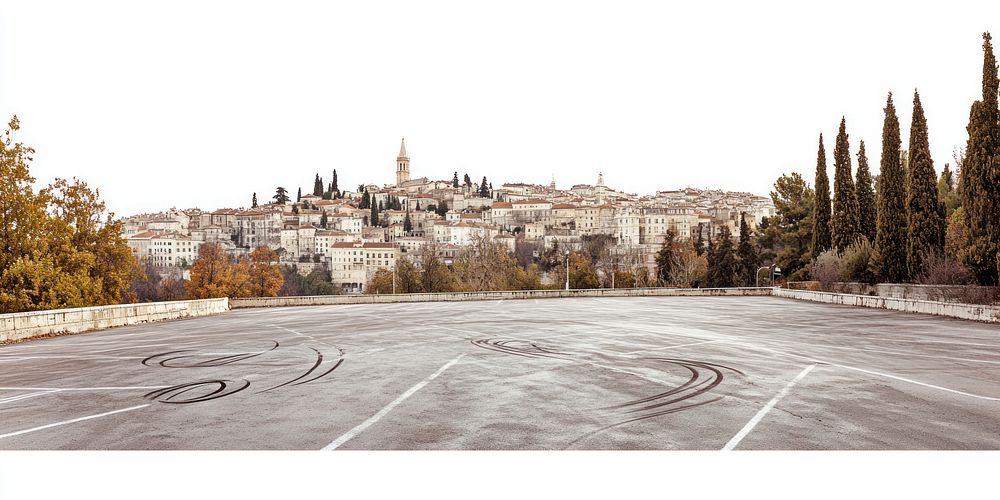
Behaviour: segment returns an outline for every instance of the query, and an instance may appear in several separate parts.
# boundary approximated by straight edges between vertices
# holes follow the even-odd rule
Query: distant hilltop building
[[[401,187],[410,180],[409,163],[409,158],[406,151],[405,144],[405,138],[401,139],[401,144],[399,154],[397,157],[396,182],[397,187]]]

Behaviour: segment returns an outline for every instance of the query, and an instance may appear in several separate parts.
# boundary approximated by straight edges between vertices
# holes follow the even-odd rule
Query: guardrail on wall
[[[75,333],[105,328],[181,318],[203,316],[222,313],[229,309],[229,299],[225,298],[212,299],[116,305],[16,313],[0,315],[0,341],[9,342],[49,334]]]
[[[1000,322],[1000,307],[994,306],[909,299],[876,296],[782,289],[774,289],[773,296],[826,303],[885,309],[907,312],[927,314],[994,323]]]
[[[667,288],[607,289],[505,291],[429,293],[366,295],[337,295],[230,299],[230,308],[275,307],[318,305],[394,303],[444,301],[471,301],[533,299],[568,297],[609,297],[660,296],[766,296],[771,295],[771,288],[701,288],[689,289]]]

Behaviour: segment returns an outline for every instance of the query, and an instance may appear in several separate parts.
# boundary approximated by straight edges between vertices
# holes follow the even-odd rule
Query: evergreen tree
[[[873,185],[866,154],[864,141],[861,140],[858,155],[858,166],[856,178],[856,189],[858,205],[859,223],[859,231],[860,235],[865,237],[871,243],[875,242],[876,234],[876,226],[877,216],[875,194],[873,189]]]
[[[698,231],[697,239],[694,246],[697,256],[701,256],[705,254],[706,250],[705,245],[705,241],[701,224],[698,224],[697,232]]]
[[[415,210],[418,211],[422,210],[421,209],[421,206],[419,201],[417,201],[415,206]]]
[[[472,187],[472,183],[471,179],[467,173],[464,176],[464,185],[467,189],[468,188]]]
[[[256,193],[253,193],[252,200],[251,208],[257,208],[258,206],[257,196]]]
[[[830,248],[832,243],[831,226],[831,210],[829,180],[827,175],[825,151],[821,134],[820,133],[815,182],[815,203],[813,225],[812,256],[814,258],[824,251]]]
[[[944,205],[945,213],[945,220],[949,219],[954,211],[958,208],[960,202],[957,193],[955,185],[955,178],[949,163],[945,163],[943,170],[937,184],[938,194],[939,199]]]
[[[716,244],[710,234],[708,241],[705,254],[707,266],[705,280],[706,286],[712,286],[717,280],[716,276],[718,268],[717,267],[717,259]]]
[[[290,199],[287,194],[287,190],[283,187],[279,187],[276,189],[276,193],[273,198],[276,203],[281,204],[287,203]]]
[[[457,174],[457,170],[454,174],[452,184],[453,188],[458,188],[459,186],[459,180]]]
[[[775,183],[775,189],[770,195],[775,206],[775,216],[768,219],[768,226],[764,233],[765,246],[773,250],[775,263],[779,265],[790,280],[807,280],[812,238],[815,195],[801,175],[794,173],[780,176]]]
[[[292,209],[292,213],[295,214],[299,214],[299,208],[298,204],[293,204]]]
[[[359,205],[359,208],[363,209],[371,207],[371,199],[369,193],[365,187],[363,194],[362,199]]]
[[[996,173],[1000,166],[1000,111],[998,107],[998,91],[1000,84],[997,73],[997,65],[991,42],[991,36],[988,32],[983,34],[983,46],[984,54],[982,88],[982,99],[973,102],[967,129],[969,136],[960,172],[960,196],[965,218],[965,225],[969,246],[959,253],[959,257],[974,275],[979,283],[985,285],[996,285],[998,281],[998,265],[1000,261],[997,256],[1000,249],[1000,176]]]
[[[373,227],[379,226],[378,212],[378,208],[376,204],[372,203],[370,212],[369,221],[369,225]]]
[[[315,177],[314,184],[313,195],[320,197],[323,195],[323,180],[319,177],[317,173]]]
[[[907,260],[909,277],[916,277],[922,273],[924,261],[930,253],[939,253],[943,251],[943,224],[938,197],[935,171],[930,153],[927,124],[918,93],[915,91],[914,95],[912,120],[910,132],[909,165],[907,181],[907,213],[908,217]]]
[[[479,196],[483,198],[490,198],[488,185],[486,176],[484,176],[482,181],[480,184],[479,192]]]
[[[335,196],[339,198],[340,192],[338,185],[338,178],[336,169],[334,169],[332,175],[331,191]]]
[[[299,187],[297,191],[296,203],[301,201],[302,194],[301,187]]]
[[[846,132],[846,120],[842,118],[836,142],[834,154],[835,170],[833,210],[831,221],[831,237],[833,246],[838,252],[842,252],[857,239],[859,228],[858,214],[859,210],[856,189],[853,181],[849,149],[848,136]]]
[[[663,244],[656,257],[656,274],[657,286],[668,286],[671,282],[671,276],[676,265],[675,244],[675,235],[673,231],[668,229]]]
[[[737,286],[756,286],[756,274],[760,260],[755,246],[753,245],[751,232],[746,220],[744,211],[740,218],[740,236],[738,248],[738,277]]]
[[[737,262],[730,231],[727,226],[723,225],[720,230],[718,235],[717,242],[711,250],[712,257],[709,261],[708,276],[710,287],[731,287],[735,285],[736,276],[738,271],[737,266]]]
[[[327,229],[328,227],[329,221],[326,212],[322,212],[320,220],[320,225],[323,229]]]
[[[442,201],[438,206],[436,212],[438,216],[444,217],[447,213],[450,210],[446,201]]]
[[[907,241],[907,220],[905,200],[905,180],[901,158],[901,144],[899,122],[890,93],[887,100],[883,129],[882,150],[880,165],[880,173],[877,191],[877,224],[875,249],[879,259],[879,273],[884,282],[901,282],[907,279],[908,272],[906,263]]]
[[[412,222],[410,216],[409,211],[407,211],[404,220],[403,229],[404,227],[404,233],[406,234],[410,234],[412,230]]]

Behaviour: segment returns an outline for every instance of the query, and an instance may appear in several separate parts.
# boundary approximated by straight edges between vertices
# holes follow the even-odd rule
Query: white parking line
[[[444,365],[431,375],[415,385],[394,400],[374,415],[335,440],[323,448],[323,450],[334,450],[360,433],[372,425],[376,423],[398,405],[418,391],[449,368],[458,362],[465,355],[463,354],[453,359]]]
[[[780,400],[789,392],[791,388],[808,374],[817,365],[813,364],[808,366],[804,369],[788,384],[776,395],[732,438],[726,444],[722,450],[733,450],[742,440],[762,419],[776,404]]]
[[[102,417],[114,414],[135,410],[149,406],[148,404],[141,405],[99,414],[87,416],[65,421],[45,425],[23,430],[0,435],[0,439],[6,438],[29,433],[54,427]]]

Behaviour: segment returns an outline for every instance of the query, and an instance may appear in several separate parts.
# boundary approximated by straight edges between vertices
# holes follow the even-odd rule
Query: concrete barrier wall
[[[229,298],[133,304],[16,313],[0,315],[0,341],[14,341],[48,334],[77,333],[92,330],[181,318],[203,316],[222,313],[229,309]]]
[[[531,299],[570,297],[622,297],[645,296],[766,296],[771,295],[771,288],[705,288],[689,289],[667,288],[641,288],[639,289],[597,289],[470,292],[399,294],[367,295],[335,295],[230,299],[230,308],[275,307],[319,305],[394,303],[444,301],[469,301]]]
[[[822,291],[842,294],[869,295],[882,297],[945,302],[981,304],[989,304],[1000,299],[1000,288],[989,286],[963,285],[940,285],[885,283],[872,285],[864,283],[848,282],[829,283],[827,289]],[[788,282],[789,289],[813,291],[821,291],[821,284],[817,281]]]
[[[906,312],[927,314],[994,323],[1000,323],[1000,307],[970,304],[954,303],[909,299],[875,296],[782,289],[774,289],[773,296],[827,303],[893,310]]]

